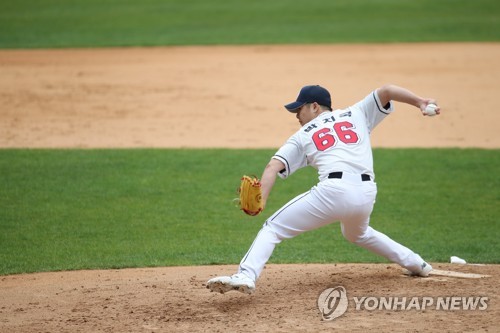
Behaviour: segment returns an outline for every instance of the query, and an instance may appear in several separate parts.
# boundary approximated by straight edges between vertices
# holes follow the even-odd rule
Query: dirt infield
[[[238,293],[218,294],[209,292],[205,287],[206,279],[219,274],[232,274],[237,266],[180,267],[102,271],[59,272],[0,277],[0,328],[2,332],[296,332],[365,332],[369,330],[380,332],[422,332],[498,332],[500,321],[499,293],[498,289],[500,266],[435,265],[435,268],[492,275],[488,278],[472,279],[443,277],[415,278],[405,276],[400,268],[394,265],[376,264],[333,264],[329,265],[268,265],[259,281],[256,293],[250,296]],[[344,315],[331,321],[323,321],[317,306],[317,298],[324,289],[341,286],[346,289],[349,303],[347,311]],[[463,310],[463,302],[437,310],[438,297],[486,297],[487,310]],[[406,297],[404,308],[400,305],[367,311],[364,304],[357,311],[354,297],[399,297],[399,301]],[[408,308],[412,297],[431,297],[434,304],[421,308]],[[373,301],[367,304],[369,309],[374,306]]]
[[[500,83],[500,44],[472,44],[451,44],[298,46],[194,47],[135,49],[0,51],[0,147],[74,147],[93,148],[124,147],[279,147],[297,127],[297,120],[285,112],[281,105],[294,99],[301,85],[313,83],[323,84],[332,91],[334,107],[346,107],[382,84],[393,83],[405,86],[425,96],[436,97],[444,110],[440,117],[422,117],[417,111],[397,104],[397,112],[381,124],[373,134],[373,145],[379,147],[467,147],[500,148],[500,114],[496,109],[496,97]],[[267,265],[253,296],[231,293],[223,295],[209,293],[204,283],[214,275],[234,273],[236,266],[181,267],[43,273],[0,277],[0,332],[328,332],[385,331],[496,332],[500,326],[499,285],[500,265],[472,266],[433,263],[434,268],[489,275],[479,279],[432,276],[425,279],[406,277],[398,266],[387,264]],[[430,298],[435,302],[441,297],[487,297],[487,309],[464,310],[462,298],[449,310],[429,308],[357,310],[354,297],[383,297]],[[345,286],[349,302],[347,313],[332,321],[322,321],[316,302],[323,289]]]
[[[373,145],[388,147],[428,146],[445,147],[475,147],[500,148],[499,126],[500,114],[497,110],[496,99],[500,82],[500,43],[492,44],[441,44],[318,46],[181,47],[144,49],[0,51],[0,147],[279,147],[297,127],[297,120],[286,113],[282,105],[295,99],[301,85],[316,83],[326,86],[332,94],[334,108],[345,107],[359,100],[375,88],[386,83],[403,85],[423,95],[437,98],[443,109],[443,115],[432,119],[424,118],[415,110],[402,106],[373,133]]]

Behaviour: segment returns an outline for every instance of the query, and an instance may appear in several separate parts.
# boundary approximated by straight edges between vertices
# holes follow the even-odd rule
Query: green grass
[[[496,0],[315,0],[304,1],[286,0],[208,0],[139,0],[22,0],[16,1],[0,0],[0,48],[29,48],[182,45],[318,43],[413,42],[462,41],[500,41],[500,2]]]
[[[274,150],[171,150],[161,149],[115,150],[18,150],[0,149],[0,274],[57,270],[238,263],[250,245],[266,217],[295,195],[307,190],[316,183],[317,177],[313,168],[303,169],[286,181],[278,180],[265,212],[260,217],[247,217],[232,204],[242,174],[259,174]],[[500,213],[500,182],[496,174],[500,163],[500,150],[452,149],[376,149],[374,153],[379,193],[375,210],[372,216],[372,226],[415,250],[431,261],[446,262],[452,254],[472,262],[500,263],[500,254],[498,217]],[[347,242],[342,237],[337,223],[284,242],[278,246],[271,260],[275,263],[324,262],[386,262],[380,258]]]

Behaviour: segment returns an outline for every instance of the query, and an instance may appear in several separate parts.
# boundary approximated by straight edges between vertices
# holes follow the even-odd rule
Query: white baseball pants
[[[371,181],[362,181],[359,175],[344,173],[342,179],[329,179],[322,181],[309,191],[294,198],[271,216],[264,224],[247,253],[242,260],[239,267],[239,272],[244,274],[256,281],[259,277],[266,263],[273,253],[275,246],[283,240],[292,238],[304,232],[316,229],[340,220],[343,236],[348,240],[412,271],[418,272],[424,261],[419,255],[369,226],[370,215],[374,206],[377,190],[376,184]]]

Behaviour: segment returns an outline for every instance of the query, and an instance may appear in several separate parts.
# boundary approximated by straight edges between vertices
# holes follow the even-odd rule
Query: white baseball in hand
[[[437,105],[431,103],[427,105],[423,113],[428,116],[435,116],[437,114],[436,111]]]

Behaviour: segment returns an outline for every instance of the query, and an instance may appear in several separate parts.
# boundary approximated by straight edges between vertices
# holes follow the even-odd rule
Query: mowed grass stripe
[[[469,41],[500,41],[500,2],[495,0],[418,0],[339,0],[335,1],[325,0],[296,1],[292,0],[256,1],[236,0],[192,0],[188,1],[172,0],[146,0],[142,1],[122,0],[43,0],[0,1],[0,48],[102,47],[109,46],[131,46],[249,44],[282,44],[408,42]]]
[[[248,217],[236,208],[233,201],[242,174],[259,174],[275,150],[241,150],[219,149],[206,150],[146,149],[102,150],[35,150],[3,149],[0,155],[0,274],[58,270],[238,263],[250,245],[265,219],[290,199],[314,186],[318,177],[312,168],[303,169],[286,181],[278,180],[265,212],[257,217]],[[372,218],[372,226],[415,250],[428,260],[446,262],[452,254],[472,262],[499,263],[498,218],[500,211],[500,182],[495,175],[500,164],[500,150],[460,149],[375,149],[374,153],[379,194]],[[325,262],[384,262],[384,260],[342,239],[338,223],[287,241],[278,246],[271,260],[276,263]]]

